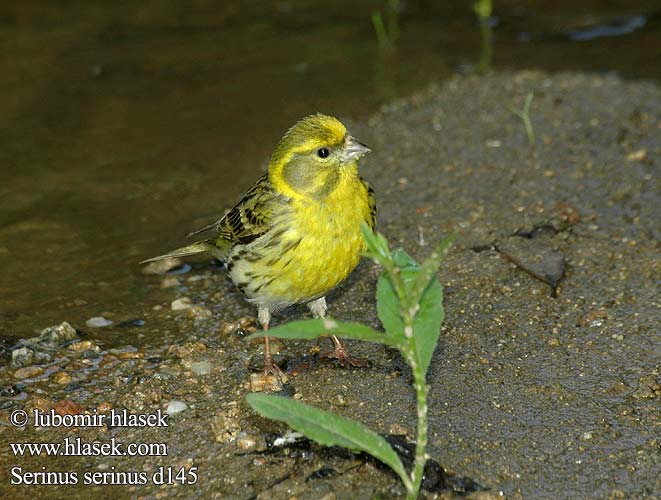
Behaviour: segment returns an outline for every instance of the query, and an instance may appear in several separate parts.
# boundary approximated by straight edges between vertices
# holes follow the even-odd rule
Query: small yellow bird
[[[148,260],[143,263],[171,257],[180,257],[207,252],[223,261],[231,280],[258,308],[258,319],[263,329],[267,331],[272,313],[294,304],[306,303],[315,317],[324,317],[327,309],[325,295],[351,273],[360,260],[360,253],[365,248],[361,232],[363,221],[374,230],[376,219],[375,191],[358,175],[358,160],[371,150],[352,137],[343,124],[334,117],[317,114],[303,118],[287,131],[276,147],[269,162],[268,173],[257,180],[235,207],[219,220],[189,235],[213,232],[211,237]],[[336,337],[332,336],[335,351],[329,356],[337,358],[342,365],[364,366],[363,362],[351,358]],[[264,372],[280,376],[281,372],[271,357],[269,338],[265,337]]]

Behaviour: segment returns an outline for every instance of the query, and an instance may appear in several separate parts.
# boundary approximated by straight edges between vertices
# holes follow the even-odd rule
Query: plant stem
[[[529,144],[532,147],[534,147],[536,140],[533,126],[530,117],[530,110],[531,106],[534,96],[534,92],[529,92],[526,97],[522,111],[512,108],[509,110],[515,114],[522,120]]]
[[[415,353],[412,351],[409,361],[413,370],[414,380],[414,385],[416,393],[417,405],[417,415],[418,419],[417,426],[416,451],[414,466],[411,474],[412,490],[407,493],[407,500],[413,500],[417,499],[421,486],[424,471],[424,467],[427,459],[426,448],[428,437],[428,426],[427,415],[428,411],[427,398],[427,387],[425,378],[425,374],[421,372]]]

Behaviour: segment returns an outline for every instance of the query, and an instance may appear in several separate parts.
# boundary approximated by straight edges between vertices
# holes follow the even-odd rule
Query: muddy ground
[[[469,494],[467,498],[640,499],[661,497],[659,346],[659,154],[661,147],[661,91],[657,84],[582,74],[515,73],[476,77],[459,76],[389,105],[365,122],[351,124],[352,133],[374,149],[361,168],[379,195],[379,231],[420,259],[445,235],[455,229],[460,233],[439,274],[445,289],[446,320],[430,371],[430,454],[452,474],[473,479],[489,491]],[[260,367],[260,345],[244,339],[254,328],[254,312],[215,265],[199,260],[188,273],[144,277],[165,287],[139,321],[112,325],[123,347],[109,348],[94,335],[97,330],[80,323],[33,342],[24,340],[6,351],[1,372],[2,498],[145,498],[312,499],[399,498],[404,491],[393,474],[362,458],[307,445],[283,449],[266,447],[287,428],[256,416],[244,401],[251,373]],[[360,420],[381,433],[415,435],[415,415],[410,373],[396,352],[380,346],[352,343],[352,354],[372,362],[369,369],[344,369],[315,355],[324,345],[308,342],[277,344],[290,380],[288,395]],[[198,468],[197,484],[96,486],[10,486],[12,466],[27,471],[75,471],[82,482],[84,473],[142,471],[150,476],[159,467]],[[15,428],[8,424],[11,411],[36,409],[67,414],[125,408],[132,413],[171,412],[168,428],[156,428]],[[84,441],[166,443],[168,457],[16,457],[7,443],[60,442],[68,435]],[[329,299],[331,316],[362,321],[378,328],[373,296],[379,269],[367,261]],[[530,114],[537,146],[531,150],[522,121],[509,108],[520,109],[528,92],[535,92]],[[138,345],[137,335],[160,324],[161,346]],[[293,308],[275,319],[280,322],[309,315],[305,308]],[[425,494],[448,499],[460,494],[447,492]],[[556,290],[538,278],[559,283]]]

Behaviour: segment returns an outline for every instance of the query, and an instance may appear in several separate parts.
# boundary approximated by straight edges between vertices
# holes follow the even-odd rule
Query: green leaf
[[[438,270],[443,259],[449,250],[455,238],[455,234],[451,234],[442,241],[420,267],[420,271],[416,277],[415,285],[412,288],[413,300],[418,301],[429,285],[430,281],[434,278]]]
[[[367,224],[363,223],[361,229],[367,248],[366,256],[373,259],[385,267],[387,263],[391,260],[390,250],[386,238],[380,233],[376,233],[371,230]]]
[[[285,397],[258,393],[247,394],[246,398],[251,407],[264,417],[285,422],[293,429],[302,433],[323,446],[339,446],[368,453],[393,469],[406,485],[411,483],[400,459],[384,438],[359,422],[337,415]]]
[[[396,266],[401,269],[408,270],[415,270],[419,269],[419,265],[405,250],[401,248],[396,248],[392,253],[392,259]]]
[[[398,347],[399,343],[397,339],[392,338],[381,332],[375,330],[366,325],[353,322],[341,322],[330,318],[320,319],[304,320],[289,322],[270,329],[253,334],[248,337],[249,340],[258,337],[262,337],[266,336],[279,338],[298,339],[312,339],[327,335],[336,335],[337,337],[358,340],[369,341]]]
[[[440,334],[440,329],[444,318],[443,299],[443,291],[442,286],[438,280],[434,277],[424,291],[419,303],[420,307],[415,317],[413,327],[413,334],[417,354],[422,370],[426,374]]]
[[[377,284],[377,290],[376,294],[377,300],[377,310],[378,316],[385,329],[388,336],[392,338],[396,338],[403,342],[405,341],[404,328],[404,323],[400,311],[400,305],[392,282],[385,271],[380,277]]]

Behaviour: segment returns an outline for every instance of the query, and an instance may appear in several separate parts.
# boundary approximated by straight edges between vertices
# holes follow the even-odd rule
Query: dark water
[[[4,2],[0,7],[0,281],[0,334],[3,338],[30,336],[33,331],[64,320],[80,327],[90,317],[112,312],[116,320],[140,317],[144,310],[172,299],[172,292],[159,290],[158,280],[142,276],[138,261],[180,244],[188,231],[211,221],[238,198],[264,168],[272,147],[286,128],[303,115],[320,110],[352,121],[365,117],[383,103],[461,71],[474,71],[484,56],[483,35],[468,2],[401,2],[397,13],[388,12],[388,2],[368,1],[313,2],[216,2],[200,0],[192,2]],[[491,66],[495,69],[614,71],[630,78],[661,79],[661,25],[658,1],[504,1],[496,0],[492,26]],[[379,9],[387,26],[397,25],[398,38],[389,50],[379,46],[371,17]]]

